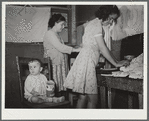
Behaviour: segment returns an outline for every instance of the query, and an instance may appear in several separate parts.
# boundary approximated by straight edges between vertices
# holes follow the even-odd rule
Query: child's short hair
[[[37,59],[33,58],[35,59],[31,59],[28,63],[29,64],[33,62],[38,62],[41,67],[43,67],[43,62],[42,64],[41,60]]]

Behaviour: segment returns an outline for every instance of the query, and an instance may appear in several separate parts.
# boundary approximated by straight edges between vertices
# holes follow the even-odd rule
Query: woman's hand
[[[80,52],[82,48],[80,47],[76,48],[74,48],[73,47],[72,52]]]
[[[116,67],[127,66],[131,65],[129,64],[131,63],[127,60],[124,60],[117,62]]]

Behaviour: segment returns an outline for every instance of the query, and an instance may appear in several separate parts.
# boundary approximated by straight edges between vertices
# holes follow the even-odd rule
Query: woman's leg
[[[88,94],[87,97],[88,99],[87,108],[97,108],[98,104],[98,94]]]
[[[87,99],[87,95],[79,94],[78,102],[77,103],[77,107],[75,108],[86,108]]]

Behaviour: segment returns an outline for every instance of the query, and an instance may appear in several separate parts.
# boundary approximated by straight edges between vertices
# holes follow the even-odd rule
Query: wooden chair
[[[64,102],[56,103],[48,103],[34,104],[27,101],[24,97],[24,82],[26,78],[29,73],[28,68],[28,62],[32,59],[34,58],[26,57],[22,57],[16,56],[16,61],[18,72],[19,84],[20,82],[19,86],[20,84],[20,91],[21,101],[23,108],[69,108],[70,104],[70,102],[66,100]],[[48,57],[46,64],[45,62],[44,65],[48,66],[48,70],[51,70],[50,60]],[[49,79],[51,79],[51,71],[49,73]]]

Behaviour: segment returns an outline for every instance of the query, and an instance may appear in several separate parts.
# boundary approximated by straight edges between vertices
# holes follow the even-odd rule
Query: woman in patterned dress
[[[50,57],[51,61],[52,61],[53,71],[53,78],[56,84],[56,92],[64,91],[66,90],[63,86],[64,81],[68,73],[68,63],[66,54],[71,54],[73,52],[79,52],[80,50],[80,48],[78,48],[76,49],[71,47],[64,44],[64,42],[59,34],[62,30],[64,27],[66,21],[64,17],[60,14],[54,14],[49,20],[48,24],[48,28],[50,28],[45,34],[44,39],[44,43],[43,41],[44,47],[44,57]]]
[[[72,89],[73,92],[77,92],[79,94],[79,98],[77,104],[77,108],[95,108],[97,107],[98,99],[98,92],[97,85],[96,72],[95,68],[98,62],[99,57],[100,53],[112,64],[116,67],[126,66],[129,65],[129,62],[124,60],[118,62],[113,56],[107,47],[103,39],[103,31],[102,26],[112,25],[113,21],[116,21],[120,14],[120,13],[116,5],[101,5],[96,13],[96,18],[88,22],[85,28],[85,29],[82,42],[82,48],[68,74],[66,80],[64,84],[64,87],[71,89]]]

